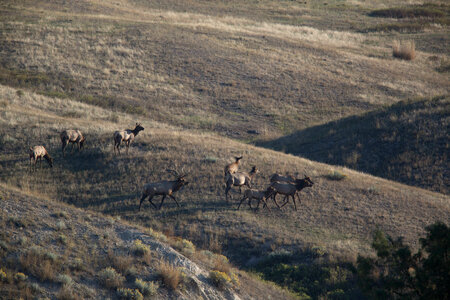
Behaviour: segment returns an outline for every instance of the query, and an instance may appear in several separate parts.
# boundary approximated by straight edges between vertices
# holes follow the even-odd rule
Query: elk
[[[83,147],[84,143],[86,139],[85,138],[79,130],[64,130],[60,135],[61,140],[62,144],[62,148],[63,158],[65,155],[65,150],[66,146],[70,143],[72,143],[72,150],[73,152],[73,147],[75,143],[77,144],[79,152]]]
[[[285,176],[281,175],[282,174],[274,173],[270,178],[270,182],[291,182],[291,183],[295,182],[295,178],[289,175]]]
[[[295,210],[297,210],[295,199],[296,192],[301,190],[306,187],[312,187],[314,183],[312,182],[310,178],[305,175],[305,179],[295,179],[294,183],[284,182],[272,182],[270,186],[274,188],[274,192],[272,196],[274,201],[276,205],[280,208],[280,207],[276,201],[276,195],[279,194],[285,195],[285,201],[281,207],[285,206],[289,200],[289,196],[292,197],[294,205]],[[300,197],[298,197],[300,204],[301,202]]]
[[[37,160],[39,160],[41,165],[42,161],[42,157],[44,157],[48,163],[51,168],[53,167],[53,160],[47,151],[44,146],[37,146],[33,147],[29,147],[30,164],[30,169],[32,169],[34,163],[34,168],[36,171],[36,166]]]
[[[178,176],[176,180],[170,181],[163,181],[145,184],[143,194],[140,200],[139,211],[140,211],[142,203],[147,197],[151,205],[156,209],[156,207],[152,201],[153,196],[163,195],[159,209],[161,209],[164,201],[167,196],[171,197],[176,203],[179,208],[180,206],[173,194],[181,189],[181,188],[189,183],[183,178],[187,175],[181,175],[183,176]]]
[[[240,207],[242,203],[245,199],[248,199],[248,204],[250,208],[251,209],[252,209],[251,204],[251,200],[254,199],[258,200],[258,202],[257,206],[255,210],[258,209],[260,202],[263,202],[270,212],[269,206],[268,208],[267,204],[266,199],[268,199],[274,192],[275,191],[273,187],[269,186],[266,190],[262,191],[254,189],[248,189],[244,192],[244,196],[239,204],[237,208],[239,210]]]
[[[238,172],[231,174],[229,173],[226,178],[226,190],[225,188],[226,201],[228,201],[228,193],[230,189],[234,186],[240,187],[239,188],[240,194],[241,192],[241,187],[245,185],[251,188],[251,182],[256,173],[259,173],[259,170],[255,167],[257,166],[253,166],[252,170],[248,173],[244,172]]]
[[[244,157],[242,156],[238,157],[235,157],[235,162],[232,163],[225,166],[224,171],[224,176],[227,176],[227,174],[233,174],[237,172],[239,167],[239,161]]]
[[[144,126],[143,128],[140,123],[136,123],[136,125],[135,129],[131,130],[132,129],[127,129],[122,131],[118,131],[114,132],[114,153],[116,153],[116,148],[120,156],[120,151],[119,147],[122,142],[124,142],[126,146],[126,154],[128,154],[128,150],[130,145],[133,141],[135,137],[136,136],[137,136],[139,132],[144,130]]]

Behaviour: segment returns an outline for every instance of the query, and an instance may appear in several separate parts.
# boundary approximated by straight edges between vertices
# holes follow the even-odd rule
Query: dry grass
[[[392,46],[393,56],[404,60],[411,60],[415,59],[416,55],[415,46],[415,42],[413,41],[404,41],[402,42],[398,41],[394,41]]]
[[[165,286],[173,290],[176,290],[181,282],[181,270],[178,268],[164,261],[161,261],[158,268],[158,273],[161,277]]]

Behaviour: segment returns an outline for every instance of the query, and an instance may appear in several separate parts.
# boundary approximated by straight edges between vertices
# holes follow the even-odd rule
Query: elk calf
[[[305,178],[303,179],[295,179],[294,183],[279,182],[275,182],[271,183],[271,185],[274,189],[273,200],[278,207],[280,207],[276,201],[276,195],[279,194],[285,195],[285,201],[283,205],[281,207],[285,206],[289,200],[289,197],[292,197],[294,205],[295,210],[297,210],[295,200],[295,195],[297,191],[301,191],[303,188],[308,187],[312,187],[314,183],[313,183],[309,177],[305,176]],[[300,197],[298,197],[299,199],[299,203],[301,203]]]
[[[29,149],[30,163],[30,169],[32,169],[34,164],[34,168],[36,171],[36,166],[37,160],[39,160],[41,165],[42,161],[42,157],[44,157],[51,168],[53,167],[53,160],[47,151],[44,146],[36,146],[34,147],[30,147]]]
[[[114,132],[114,137],[113,135],[114,141],[114,153],[116,152],[116,148],[120,156],[120,151],[119,147],[122,142],[124,142],[126,146],[126,152],[128,155],[128,150],[130,145],[133,141],[135,137],[136,136],[137,136],[139,132],[144,130],[144,127],[141,126],[141,124],[137,123],[135,129],[131,130],[132,129],[127,129],[122,131],[118,131]]]
[[[244,157],[242,156],[238,157],[235,157],[235,162],[232,163],[225,166],[224,171],[224,176],[227,176],[229,174],[233,174],[237,172],[239,167],[239,161]]]
[[[228,201],[228,193],[230,189],[234,186],[240,187],[239,188],[240,194],[241,192],[241,187],[245,185],[251,188],[251,182],[253,178],[259,171],[254,165],[250,173],[241,172],[238,172],[231,174],[229,172],[226,178],[226,190],[225,188],[226,201]]]
[[[185,175],[181,175],[176,180],[172,181],[162,181],[153,183],[149,183],[144,186],[143,194],[140,200],[139,211],[140,211],[142,203],[147,197],[151,205],[156,209],[156,207],[152,201],[153,196],[163,195],[159,208],[160,210],[166,197],[167,196],[171,197],[176,203],[179,208],[179,205],[173,194],[181,189],[181,188],[189,183],[184,179]]]
[[[266,189],[267,190],[261,191],[253,189],[249,189],[244,192],[244,196],[239,204],[237,209],[239,210],[240,207],[242,203],[245,199],[248,199],[248,204],[250,208],[251,209],[252,209],[251,204],[251,200],[254,199],[258,200],[258,202],[257,206],[255,210],[259,208],[260,202],[263,202],[270,212],[269,206],[268,208],[266,200],[267,199],[274,193],[274,188],[270,186]]]
[[[62,144],[62,148],[63,158],[65,155],[65,149],[68,144],[68,143],[72,143],[72,150],[73,152],[73,147],[75,143],[77,144],[79,152],[83,147],[84,143],[86,139],[85,138],[79,130],[64,130],[60,135],[61,140]]]

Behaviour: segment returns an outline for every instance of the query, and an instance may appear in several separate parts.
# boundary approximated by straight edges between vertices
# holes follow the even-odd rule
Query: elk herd
[[[234,187],[239,187],[239,194],[242,194],[242,186],[247,187],[237,208],[237,210],[246,199],[251,210],[252,200],[256,200],[257,204],[254,210],[257,210],[262,201],[263,207],[270,211],[268,204],[268,200],[272,199],[275,205],[280,209],[284,206],[292,199],[295,211],[297,210],[296,201],[296,195],[300,205],[301,201],[298,192],[307,187],[312,187],[314,183],[306,176],[302,179],[295,178],[291,176],[284,176],[280,174],[273,174],[270,178],[270,182],[265,190],[252,189],[252,181],[259,172],[258,168],[254,165],[248,173],[239,171],[240,161],[244,156],[235,157],[235,161],[225,166],[224,170],[225,186],[225,199],[228,204],[229,194],[230,190]],[[157,207],[151,200],[156,196],[162,196],[161,202],[159,208],[160,210],[166,197],[172,198],[178,207],[180,206],[173,194],[181,189],[189,183],[185,180],[186,174],[181,175],[176,171],[172,170],[168,170],[176,176],[176,180],[154,182],[145,184],[143,190],[139,203],[139,211],[145,199],[156,209]],[[136,128],[113,132],[114,154],[120,154],[119,145],[125,144],[127,154],[130,145],[138,134],[145,129],[140,124],[136,123]],[[65,158],[65,149],[70,142],[72,145],[72,153],[76,143],[79,151],[82,149],[86,139],[79,130],[64,130],[60,135],[62,146],[62,154]],[[30,147],[30,170],[36,170],[36,165],[37,161],[42,162],[42,157],[46,160],[50,167],[53,167],[53,159],[42,145]],[[276,199],[277,194],[284,195],[284,203],[280,206]]]

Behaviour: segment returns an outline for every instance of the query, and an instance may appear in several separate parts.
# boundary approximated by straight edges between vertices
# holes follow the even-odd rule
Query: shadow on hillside
[[[448,133],[450,125],[448,114],[450,107],[450,97],[437,97],[430,100],[417,100],[400,102],[389,107],[361,115],[350,117],[322,125],[309,128],[294,133],[271,141],[259,141],[256,145],[304,157],[313,160],[334,165],[342,165],[378,176],[448,194],[449,190],[444,180],[444,175],[450,166],[447,157]]]

